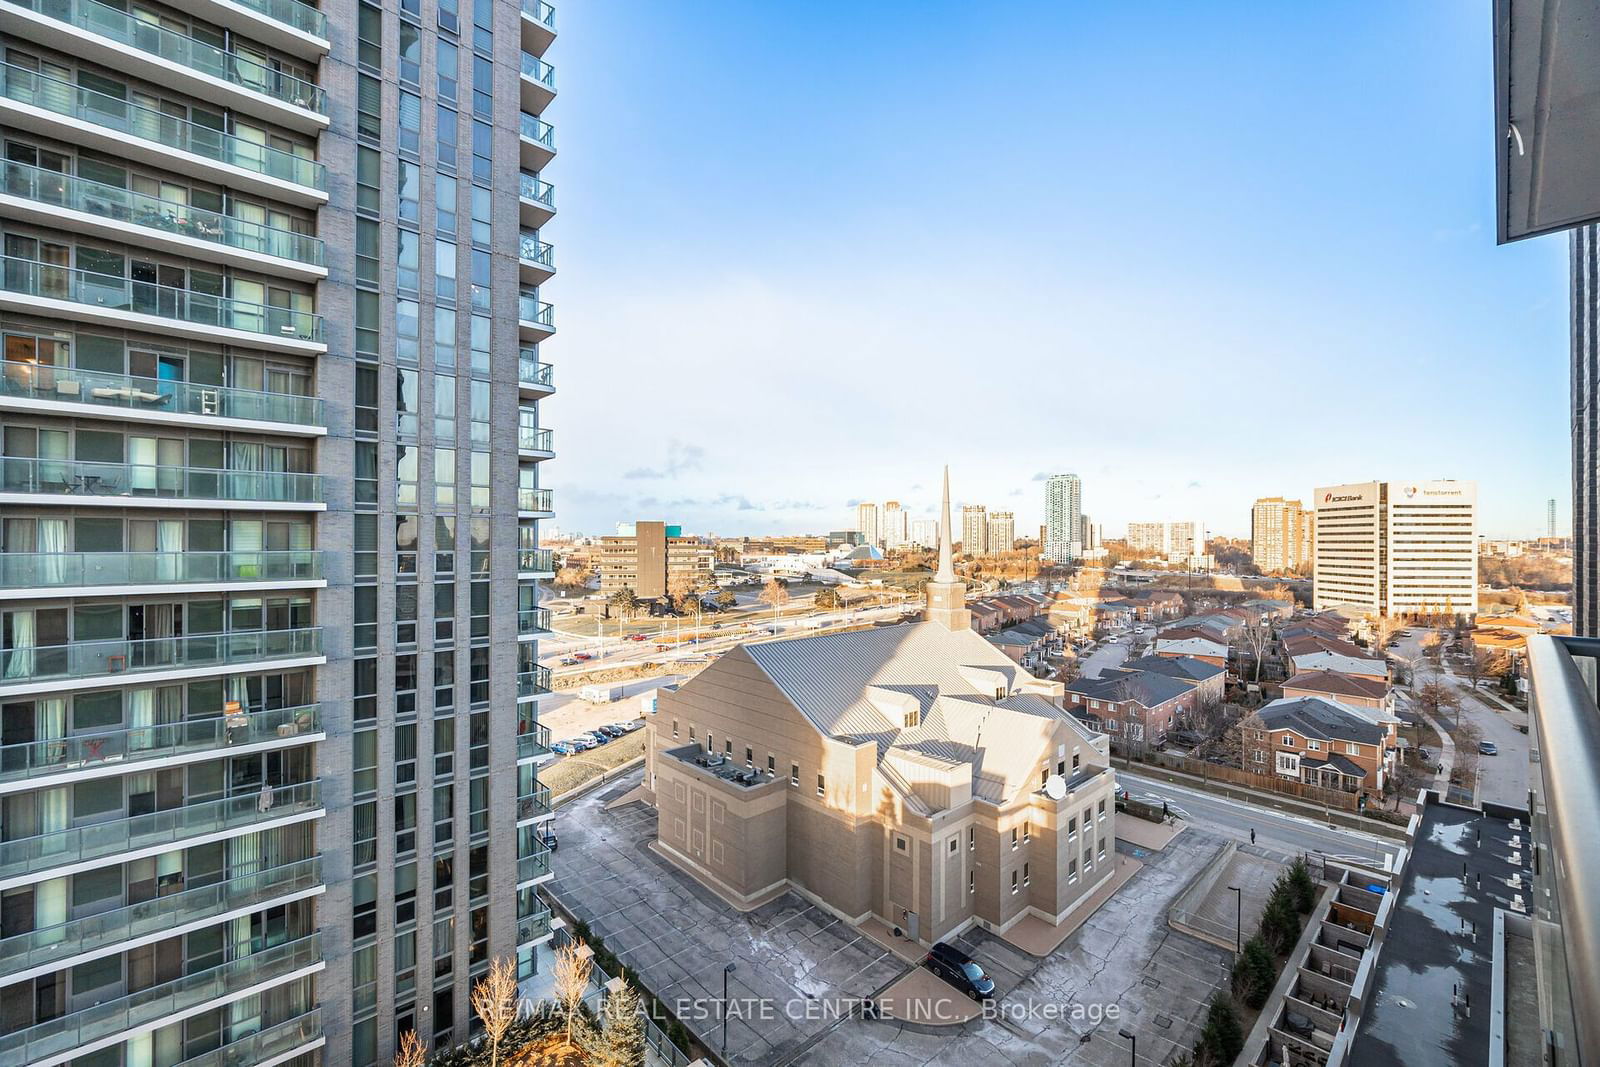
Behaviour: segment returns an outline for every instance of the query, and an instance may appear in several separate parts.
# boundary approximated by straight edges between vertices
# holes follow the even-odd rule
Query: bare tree
[[[1376,613],[1366,616],[1373,638],[1373,648],[1380,653],[1387,648],[1398,632],[1403,628],[1401,622],[1398,618],[1384,614]]]
[[[587,991],[592,967],[592,956],[578,952],[584,942],[574,940],[557,948],[553,971],[554,989],[557,1001],[566,1013],[566,1041],[570,1047],[573,1042],[573,1029],[584,997]]]
[[[414,1030],[407,1030],[402,1034],[393,1058],[393,1067],[423,1067],[427,1057],[425,1047]]]
[[[771,605],[774,610],[774,620],[778,618],[782,606],[789,602],[790,596],[786,587],[778,578],[774,577],[768,580],[759,598],[761,602]]]
[[[1457,726],[1459,726],[1460,699],[1453,688],[1437,680],[1432,680],[1415,689],[1415,697],[1420,706],[1432,717],[1437,720],[1442,719],[1445,712],[1454,709]]]
[[[1481,680],[1503,674],[1507,664],[1507,658],[1501,650],[1490,647],[1480,647],[1469,637],[1464,645],[1467,656],[1465,667],[1471,685],[1474,690],[1478,688]]]
[[[515,961],[508,956],[492,960],[488,971],[473,987],[470,999],[471,1007],[482,1023],[490,1044],[491,1058],[490,1067],[496,1067],[500,1042],[518,1015],[518,992]]]
[[[1265,651],[1270,647],[1273,635],[1271,624],[1258,618],[1250,618],[1239,627],[1239,640],[1242,646],[1250,652],[1254,665],[1254,681],[1259,685],[1261,674],[1261,667]]]

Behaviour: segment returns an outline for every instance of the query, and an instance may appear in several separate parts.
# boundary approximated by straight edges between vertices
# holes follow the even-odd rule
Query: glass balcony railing
[[[520,198],[543,204],[553,210],[554,189],[553,185],[540,179],[537,174],[531,174],[527,172],[521,172],[519,179],[519,194]]]
[[[517,797],[517,821],[525,821],[542,818],[550,815],[553,810],[550,800],[550,791],[548,787],[541,787],[532,793]]]
[[[322,341],[322,323],[320,315],[189,290],[6,256],[0,258],[0,279],[5,290],[29,296],[165,318],[193,324],[316,343]]]
[[[0,941],[0,976],[53,964],[129,940],[162,933],[187,923],[198,922],[237,910],[260,907],[273,900],[313,889],[322,884],[320,858],[312,858],[230,878],[226,881],[149,900],[5,938]]]
[[[553,314],[553,305],[540,301],[536,293],[531,294],[524,292],[519,294],[519,321],[530,322],[549,329],[554,329]]]
[[[545,489],[519,488],[518,495],[518,507],[520,511],[533,512],[553,512],[553,495],[551,490]]]
[[[175,844],[189,838],[254,826],[268,821],[315,811],[322,805],[319,780],[241,794],[217,800],[121,818],[32,837],[0,842],[0,877],[9,878],[141,849]],[[10,1062],[0,1053],[0,1062]]]
[[[553,365],[538,360],[536,349],[522,348],[519,354],[519,382],[523,385],[539,388],[553,388]]]
[[[519,424],[518,442],[520,450],[527,451],[549,452],[553,451],[553,431],[541,428],[536,425]]]
[[[521,549],[518,556],[518,570],[524,572],[553,572],[554,566],[554,558],[552,550],[538,549]]]
[[[553,67],[550,63],[524,52],[521,55],[521,75],[526,77],[554,91],[555,87],[555,75]]]
[[[524,14],[551,29],[555,29],[555,8],[544,0],[521,0],[521,9]]]
[[[324,427],[323,401],[316,397],[271,393],[213,385],[154,379],[19,362],[0,362],[0,396],[139,411],[161,411],[188,415],[245,419],[297,426]]]
[[[240,6],[256,12],[294,29],[322,39],[328,39],[325,14],[316,8],[296,0],[233,0]]]
[[[550,693],[551,678],[549,669],[542,666],[537,665],[530,671],[518,674],[518,698],[524,698]]]
[[[4,190],[9,195],[52,206],[239,249],[317,266],[324,265],[323,242],[315,237],[277,228],[22,163],[7,161],[3,162]]]
[[[549,633],[550,613],[547,609],[536,608],[518,610],[518,634],[527,635]]]
[[[548,908],[541,907],[534,915],[519,918],[517,925],[517,944],[522,945],[541,940],[551,934],[552,914]]]
[[[543,724],[536,721],[520,721],[519,726],[517,758],[521,760],[540,758],[551,754],[549,728]]]
[[[242,1065],[275,1062],[297,1049],[317,1040],[323,1033],[319,1008],[281,1023],[269,1026],[211,1051],[194,1056],[179,1063],[176,1067],[242,1067]]]
[[[553,270],[553,245],[541,241],[535,232],[521,231],[519,235],[519,259],[524,262],[534,263]]]
[[[82,1045],[143,1026],[311,967],[322,959],[319,934],[314,934],[260,950],[222,965],[0,1036],[0,1062],[20,1064],[68,1054]]]
[[[216,752],[282,738],[316,734],[322,729],[320,704],[227,714],[178,722],[0,745],[0,782],[66,772],[78,772],[96,766],[114,764],[121,768],[133,762],[168,758],[196,752]]]
[[[12,64],[0,64],[0,91],[6,99],[242,169],[320,191],[326,188],[325,167],[317,161],[154,110],[90,89],[79,87]]]
[[[0,589],[35,589],[203,583],[238,583],[316,580],[322,577],[322,552],[315,550],[278,550],[223,552],[133,552],[48,553],[0,552]]]
[[[102,463],[90,461],[0,457],[0,491],[8,492],[69,495],[81,497],[170,498],[195,500],[276,502],[314,504],[323,500],[321,475],[287,472],[226,470],[145,464]]]
[[[522,138],[532,141],[554,151],[553,134],[553,125],[523,111],[520,115],[520,133]]]
[[[321,656],[321,627],[252,631],[125,640],[84,641],[71,644],[0,649],[0,690],[8,685],[101,677],[109,675],[216,667],[257,661]]]
[[[551,874],[551,853],[547,846],[538,843],[535,852],[531,855],[520,857],[518,861],[518,883],[523,884]]]
[[[292,105],[325,114],[326,110],[325,94],[320,88],[242,55],[235,54],[94,0],[11,0],[21,6],[129,48],[134,49]]]

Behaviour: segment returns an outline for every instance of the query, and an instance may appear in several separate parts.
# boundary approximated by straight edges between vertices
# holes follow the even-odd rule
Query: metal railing
[[[536,608],[518,610],[518,634],[523,635],[549,633],[550,614],[548,609]]]
[[[176,1067],[235,1067],[272,1061],[318,1039],[323,1034],[319,1007],[307,1013],[268,1027],[213,1050],[182,1061]]]
[[[0,977],[52,964],[150,934],[159,934],[186,923],[197,922],[240,909],[260,907],[269,901],[313,889],[322,884],[320,859],[314,857],[268,869],[235,875],[220,883],[155,898],[127,906],[0,939]]]
[[[90,123],[100,127],[284,181],[321,191],[326,189],[326,168],[319,162],[114,97],[49,77],[9,63],[0,65],[0,91],[5,99]]]
[[[550,802],[550,791],[548,787],[541,787],[533,793],[517,797],[517,818],[518,822],[546,817],[552,813],[553,809]]]
[[[551,850],[541,842],[537,842],[534,854],[518,857],[518,884],[524,884],[551,874]]]
[[[0,691],[6,686],[58,680],[101,678],[105,676],[221,666],[257,661],[321,656],[321,627],[252,631],[125,640],[97,640],[58,645],[0,649]]]
[[[541,388],[553,388],[553,368],[551,364],[539,361],[536,349],[522,348],[519,353],[519,380],[520,384]]]
[[[250,792],[216,800],[91,824],[0,843],[0,877],[10,878],[141,849],[179,843],[187,838],[257,825],[268,821],[314,811],[322,806],[319,780]]]
[[[519,260],[540,265],[553,270],[553,245],[541,241],[537,232],[519,231]]]
[[[553,128],[551,124],[524,112],[520,116],[520,134],[522,138],[530,140],[554,151]]]
[[[157,411],[188,415],[233,418],[302,426],[325,426],[322,400],[318,397],[274,393],[178,381],[154,379],[21,362],[0,362],[0,396],[140,411]]]
[[[544,0],[521,0],[521,8],[523,13],[551,29],[555,29],[555,8]]]
[[[0,552],[0,589],[32,589],[201,583],[243,583],[321,579],[323,553],[317,550],[276,550],[223,552],[134,552],[40,553]]]
[[[538,175],[520,171],[519,180],[519,198],[529,200],[542,204],[554,210],[554,186],[550,183],[543,181]]]
[[[546,489],[518,488],[518,507],[520,511],[531,512],[553,512],[553,495],[552,490]]]
[[[119,770],[131,763],[256,744],[272,740],[318,733],[322,728],[320,704],[286,708],[234,713],[167,723],[0,745],[0,782],[115,764]]]
[[[519,727],[517,757],[519,761],[547,756],[552,753],[549,728],[544,724],[536,722],[519,722]]]
[[[553,916],[549,909],[541,906],[540,910],[533,915],[518,918],[517,927],[517,945],[524,945],[530,942],[542,939],[550,935]]]
[[[20,1064],[68,1053],[81,1046],[159,1020],[313,966],[322,960],[319,934],[314,933],[296,940],[263,949],[218,966],[0,1036],[0,1062]]]
[[[326,25],[326,17],[320,10],[295,0],[232,0],[241,6],[280,22],[292,28],[326,40],[328,36]]]
[[[31,10],[120,44],[264,95],[286,104],[326,114],[325,92],[313,84],[243,56],[145,20],[95,0],[9,0]]]
[[[14,161],[3,162],[4,192],[10,195],[53,206],[253,252],[317,266],[323,265],[323,242],[316,237],[274,227],[108,185]]]
[[[518,448],[523,451],[553,452],[553,432],[548,429],[541,428],[535,424],[519,423],[518,432]]]
[[[521,75],[528,78],[554,91],[555,87],[555,77],[553,65],[539,58],[524,52],[521,55]]]
[[[537,293],[519,293],[519,320],[536,324],[554,330],[553,313],[553,308],[551,304],[540,301]]]
[[[552,550],[540,549],[521,549],[518,555],[518,570],[522,572],[554,572],[554,558]]]
[[[323,501],[322,477],[316,474],[263,471],[242,471],[149,464],[102,463],[93,461],[0,457],[0,491],[88,497],[169,498],[198,500],[279,502],[311,504]]]
[[[316,343],[322,342],[322,321],[320,315],[168,286],[7,256],[0,258],[0,280],[5,290],[28,296],[94,306],[116,311],[149,315],[193,324]]]
[[[518,697],[522,698],[546,694],[550,692],[551,676],[548,668],[536,665],[531,671],[518,673]]]

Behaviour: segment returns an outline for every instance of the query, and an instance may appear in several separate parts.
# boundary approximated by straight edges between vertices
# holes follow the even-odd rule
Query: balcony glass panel
[[[135,816],[0,843],[0,877],[9,878],[135,850],[177,843],[192,837],[248,827],[276,819],[317,810],[321,806],[320,781],[311,781]],[[1,1053],[0,1062],[8,1062]]]
[[[534,670],[518,674],[518,697],[528,697],[549,693],[551,679],[549,669],[541,666],[535,666]]]
[[[323,500],[321,475],[292,472],[241,471],[139,464],[118,464],[71,460],[45,460],[0,456],[0,491],[77,496],[276,502],[313,504]]]
[[[106,275],[13,257],[0,257],[0,275],[6,290],[20,294],[166,318],[194,324],[317,343],[322,340],[322,323],[320,315],[167,286]]]
[[[555,8],[544,0],[521,0],[522,12],[549,28],[554,29],[555,15]]]
[[[553,136],[553,125],[527,113],[520,113],[520,133],[522,137],[540,144],[554,151]]]
[[[93,90],[83,88],[10,64],[0,64],[0,90],[6,99],[260,174],[317,190],[326,189],[325,167],[316,161],[191,122]]]
[[[262,1063],[285,1055],[316,1040],[323,1034],[319,1008],[308,1013],[264,1029],[214,1050],[183,1061],[177,1067],[238,1067],[242,1065]]]
[[[518,880],[519,884],[528,882],[549,874],[551,870],[551,854],[549,849],[540,843],[532,855],[520,857],[518,861]]]
[[[553,209],[554,188],[552,184],[542,180],[535,174],[521,172],[519,180],[519,194],[520,198],[543,204]]]
[[[111,675],[222,666],[265,660],[321,656],[321,630],[318,626],[295,629],[251,631],[127,640],[90,641],[61,645],[0,649],[0,689],[5,685],[103,677]]]
[[[323,265],[323,243],[318,238],[249,221],[18,162],[4,161],[4,192],[15,197],[240,249],[317,266]]]
[[[526,451],[534,451],[547,452],[553,451],[553,435],[551,430],[541,428],[536,425],[521,423],[519,427],[519,449]]]
[[[0,553],[0,589],[85,587],[201,583],[240,583],[321,579],[322,575],[322,552],[315,550],[276,550],[270,551],[202,552]]]
[[[548,512],[553,510],[553,498],[552,491],[548,489],[519,488],[518,495],[518,506],[520,511],[539,512]]]
[[[536,349],[522,348],[519,355],[519,381],[525,385],[544,388],[551,388],[553,381],[553,368],[551,364],[539,361]]]
[[[519,260],[534,263],[553,269],[553,245],[541,241],[536,233],[522,230],[519,234]]]
[[[522,760],[542,757],[551,754],[549,727],[541,723],[522,721],[519,726],[517,759]]]
[[[93,0],[10,0],[19,5],[117,43],[298,107],[326,113],[325,93],[315,85],[272,68],[243,55],[230,52]]]
[[[38,364],[0,361],[0,396],[140,411],[160,411],[195,416],[209,416],[244,419],[290,425],[320,427],[325,425],[321,398],[111,374]]]
[[[542,939],[550,934],[552,915],[548,908],[542,908],[532,916],[519,917],[517,927],[517,941],[519,945]]]
[[[517,821],[524,821],[544,817],[552,813],[549,787],[541,787],[533,793],[518,797],[517,804]]]
[[[550,64],[523,51],[521,55],[521,72],[523,76],[531,79],[553,90],[555,86],[554,67]]]
[[[191,753],[217,751],[319,732],[322,728],[320,704],[288,708],[226,714],[180,722],[102,732],[76,734],[60,738],[0,746],[0,781],[9,781],[106,765],[167,758]]]
[[[541,549],[524,549],[519,551],[518,570],[526,572],[552,572],[554,563],[553,551]]]
[[[240,6],[266,16],[292,28],[325,40],[329,37],[326,28],[326,16],[318,9],[295,0],[232,0]]]
[[[134,939],[245,908],[257,908],[272,900],[313,889],[323,883],[319,858],[312,858],[268,869],[236,875],[225,882],[160,897],[0,940],[0,976],[55,963]]]
[[[319,934],[313,934],[235,959],[223,965],[68,1014],[0,1037],[0,1062],[19,1064],[71,1052],[75,1048],[164,1018],[310,967],[322,959]]]
[[[519,320],[527,322],[531,322],[549,328],[554,328],[553,319],[553,305],[540,301],[536,293],[531,294],[525,292],[519,294]]]
[[[518,633],[524,635],[549,633],[550,613],[546,608],[520,609],[518,615]]]

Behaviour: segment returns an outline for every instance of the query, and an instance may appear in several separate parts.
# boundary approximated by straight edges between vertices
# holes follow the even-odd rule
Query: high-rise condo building
[[[998,511],[988,514],[986,535],[989,551],[995,553],[1010,551],[1015,545],[1015,526],[1014,513],[1007,511]]]
[[[909,541],[908,515],[897,501],[886,501],[881,512],[881,530],[884,548],[904,548]]]
[[[1080,555],[1084,544],[1081,534],[1082,516],[1081,481],[1076,474],[1051,475],[1047,480],[1045,510],[1046,517],[1043,549],[1044,559],[1054,562],[1064,562]]]
[[[1098,549],[1100,540],[1097,529],[1088,514],[1081,515],[1079,542],[1083,550],[1088,551]]]
[[[1251,524],[1252,559],[1260,570],[1266,573],[1297,570],[1310,561],[1312,512],[1304,507],[1301,501],[1275,497],[1257,499],[1252,507]]]
[[[1130,550],[1156,556],[1185,560],[1190,557],[1204,554],[1207,540],[1204,523],[1197,521],[1173,522],[1129,522],[1127,530],[1127,545]]]
[[[1315,611],[1347,606],[1376,614],[1405,617],[1448,615],[1470,617],[1477,613],[1476,483],[1445,480],[1426,482],[1371,482],[1320,488],[1315,491],[1316,525],[1313,598]]]
[[[0,2],[0,233],[0,333],[0,1057],[4,1064],[379,1064],[409,1028],[435,1049],[470,1036],[469,984],[496,957],[514,957],[530,979],[551,922],[534,889],[550,872],[543,826],[552,813],[535,767],[548,753],[534,702],[549,686],[538,660],[537,582],[551,571],[537,526],[553,510],[539,470],[554,453],[539,405],[554,389],[539,346],[554,330],[539,287],[554,271],[541,228],[553,215],[551,128],[538,116],[553,98],[553,9],[537,0],[408,0],[307,5],[291,0],[173,0],[137,9],[90,0]]]
[[[981,505],[963,505],[962,510],[962,551],[968,554],[977,555],[986,554],[991,550],[988,541],[988,519],[986,506]]]
[[[1126,541],[1128,549],[1133,552],[1164,556],[1168,550],[1167,531],[1165,522],[1130,522],[1127,528]]]
[[[857,526],[863,538],[865,544],[883,548],[883,540],[881,535],[879,510],[877,504],[869,502],[862,502],[857,507]]]
[[[914,546],[922,548],[936,548],[939,543],[939,532],[940,528],[938,519],[914,519],[911,524],[911,542]]]

